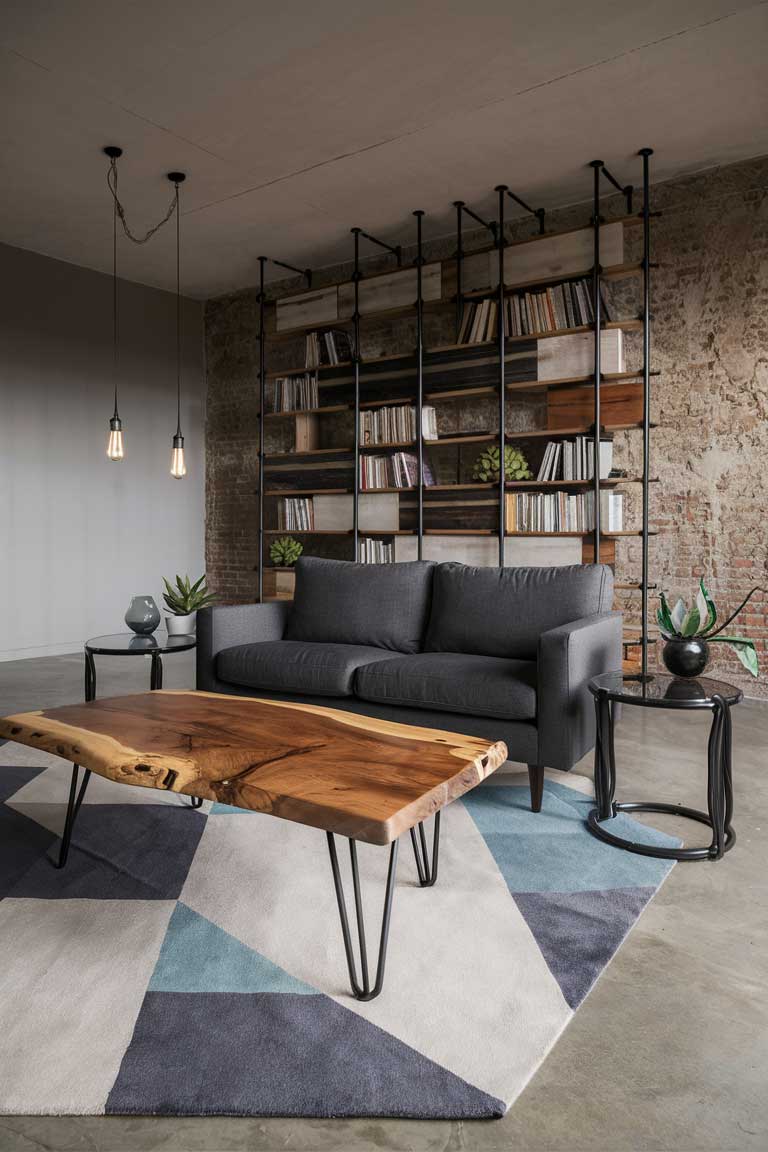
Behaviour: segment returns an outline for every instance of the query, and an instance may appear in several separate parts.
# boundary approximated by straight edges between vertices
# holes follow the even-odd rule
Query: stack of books
[[[548,441],[536,479],[541,482],[556,481],[591,480],[594,475],[594,438],[587,436],[577,436],[574,440]],[[613,442],[609,439],[600,439],[600,479],[607,479],[612,469],[613,459]]]
[[[349,333],[339,329],[332,329],[325,331],[311,331],[306,334],[305,368],[311,369],[326,365],[335,365],[348,362],[352,359],[352,345]]]
[[[278,530],[283,531],[314,530],[314,516],[313,501],[311,497],[304,498],[284,498],[278,501]]]
[[[360,440],[363,445],[410,442],[417,438],[417,415],[415,405],[401,405],[396,407],[383,407],[361,411],[360,416]],[[422,409],[422,435],[425,440],[437,440],[437,424],[435,407],[425,405]]]
[[[360,489],[366,491],[383,488],[406,488],[415,487],[418,483],[418,461],[415,453],[397,452],[389,456],[378,456],[365,454],[360,457]],[[426,486],[434,485],[434,478],[429,462],[423,459],[423,481]]]
[[[562,491],[551,493],[537,493],[531,492],[508,494],[506,498],[506,528],[511,532],[590,532],[594,527],[594,493],[589,492],[573,494]],[[623,494],[605,491],[601,493],[601,532],[615,532],[623,530]]]
[[[538,291],[510,293],[504,299],[504,333],[506,337],[533,335],[567,330],[593,323],[592,281],[588,277],[556,284]],[[482,343],[494,339],[497,334],[498,300],[490,298],[465,305],[458,343]],[[607,321],[611,318],[607,303],[603,294],[603,320]]]
[[[317,409],[319,405],[318,379],[316,374],[309,374],[283,377],[274,379],[273,402],[273,412],[288,412],[299,410]]]
[[[363,563],[394,563],[394,546],[392,542],[387,543],[378,539],[363,537],[359,539],[359,560]]]

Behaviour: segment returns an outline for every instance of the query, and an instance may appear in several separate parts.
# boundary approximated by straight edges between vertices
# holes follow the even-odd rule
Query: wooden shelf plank
[[[290,489],[276,489],[265,489],[264,494],[265,497],[301,497],[319,495],[334,495],[351,494],[354,490],[350,488],[312,488]]]
[[[576,436],[592,436],[589,430],[582,427],[575,427],[563,429],[533,429],[515,432],[507,432],[506,440],[534,439],[545,437],[553,439]],[[643,427],[641,422],[627,424],[603,425],[601,430],[606,433],[634,430]],[[656,427],[652,423],[651,427]]]
[[[295,410],[275,412],[265,412],[265,419],[270,419],[283,418],[307,415],[317,415],[319,416],[351,410],[354,406],[350,404],[338,404],[315,408]]]
[[[574,273],[559,274],[505,284],[504,295],[509,295],[532,288],[545,287],[581,279],[591,279],[594,270],[590,267]],[[636,262],[608,266],[603,269],[601,275],[603,279],[617,279],[628,277],[641,276],[643,267],[641,262]],[[468,301],[498,297],[498,288],[489,287],[485,289],[479,289],[463,294],[462,298]]]

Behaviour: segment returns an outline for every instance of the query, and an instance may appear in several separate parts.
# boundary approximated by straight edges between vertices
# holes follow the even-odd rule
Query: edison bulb
[[[107,450],[107,458],[113,461],[122,461],[124,457],[123,435],[121,421],[117,418],[113,417],[110,421],[110,429]]]
[[[184,438],[180,435],[175,435],[173,439],[171,469],[171,476],[175,478],[182,478],[186,475],[186,471],[184,451]]]

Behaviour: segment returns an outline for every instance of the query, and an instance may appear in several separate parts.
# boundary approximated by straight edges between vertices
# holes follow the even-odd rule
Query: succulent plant
[[[719,628],[714,627],[717,621],[717,610],[702,578],[694,601],[689,607],[682,599],[678,599],[671,611],[664,591],[660,592],[660,605],[657,611],[657,620],[662,636],[667,640],[699,639],[711,643],[724,643],[730,646],[746,669],[754,676],[758,676],[758,658],[753,641],[745,637],[720,635],[723,631],[741,612],[756,591],[766,591],[758,587],[753,588],[744,600]]]
[[[270,558],[274,565],[282,567],[292,567],[296,562],[303,551],[303,545],[293,537],[287,536],[277,538],[271,545],[270,550]]]
[[[500,454],[498,446],[491,446],[483,451],[474,463],[472,475],[474,479],[482,481],[498,481],[500,477]],[[504,462],[505,480],[522,480],[531,479],[532,475],[525,458],[519,450],[506,445],[504,452]]]
[[[205,582],[205,573],[192,585],[188,576],[183,578],[177,574],[175,586],[171,585],[167,579],[163,579],[166,591],[163,596],[164,602],[173,615],[184,616],[196,611],[214,602],[217,598],[214,594],[210,593]]]

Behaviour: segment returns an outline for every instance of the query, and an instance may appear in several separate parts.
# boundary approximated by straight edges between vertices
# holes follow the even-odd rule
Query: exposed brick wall
[[[652,207],[664,213],[653,223],[652,259],[661,265],[653,275],[652,361],[662,374],[653,383],[652,473],[661,483],[652,486],[651,522],[660,531],[651,544],[651,578],[674,595],[691,596],[700,575],[706,576],[723,618],[755,583],[768,588],[768,324],[768,157],[680,179],[652,189]],[[206,311],[207,381],[207,569],[211,585],[227,600],[252,601],[256,586],[258,398],[258,314],[255,291],[249,290],[207,302]],[[768,597],[759,594],[736,627],[756,639],[761,663],[761,678],[755,683],[729,651],[717,651],[712,667],[753,695],[768,696]],[[410,349],[414,342],[414,321],[408,319],[364,325],[363,356]],[[617,580],[628,581],[640,578],[640,541],[627,540],[617,545]],[[302,341],[270,344],[268,368],[294,367],[304,361]],[[616,439],[616,462],[632,472],[640,472],[640,435],[629,434]],[[452,315],[449,307],[443,315],[426,315],[428,343],[452,340]],[[557,229],[588,222],[588,204],[550,213],[549,226]],[[466,429],[483,416],[467,405],[454,404],[452,416]],[[348,280],[350,265],[324,270],[316,279],[317,284]],[[641,228],[627,228],[627,260],[640,257]],[[625,315],[637,309],[637,283],[623,285]],[[453,251],[452,238],[428,245],[427,258],[439,258]],[[637,621],[637,595],[624,594],[621,601],[630,619]],[[271,290],[270,296],[301,290],[296,279]],[[604,203],[606,217],[623,212],[619,198]],[[508,229],[510,238],[531,233],[524,220]],[[630,367],[640,365],[637,340],[629,342]],[[637,493],[627,507],[628,522],[637,522]],[[270,425],[268,444],[281,448],[280,432]],[[518,406],[509,408],[510,427],[525,416]],[[377,259],[366,263],[366,272],[387,266]]]

